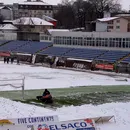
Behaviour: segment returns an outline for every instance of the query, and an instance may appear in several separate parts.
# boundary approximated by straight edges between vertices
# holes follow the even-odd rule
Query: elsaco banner
[[[95,130],[95,124],[93,120],[91,119],[86,119],[84,120],[69,121],[63,122],[58,122],[54,123],[56,122],[52,123],[43,123],[35,124],[34,126],[34,130]]]
[[[62,122],[54,122],[40,123],[31,125],[29,126],[31,127],[27,127],[30,125],[25,125],[26,124],[20,125],[6,125],[0,126],[0,130],[95,130],[95,124],[93,120],[91,119],[87,119],[83,120],[70,121]]]

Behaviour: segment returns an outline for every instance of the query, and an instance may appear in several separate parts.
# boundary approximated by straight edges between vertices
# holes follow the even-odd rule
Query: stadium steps
[[[0,43],[0,46],[2,46],[9,43],[10,42],[12,41],[7,41],[5,43],[4,41],[1,45]]]
[[[107,53],[108,52],[110,51],[108,49],[107,51],[99,55],[92,60],[95,60],[101,56]]]
[[[35,53],[36,54],[42,51],[44,51],[51,47],[53,47],[53,44],[45,48],[43,48]]]
[[[20,46],[19,46],[12,50],[10,51],[12,52],[18,49],[18,48],[22,48],[22,47],[27,45],[27,43],[28,45],[30,41],[27,41],[26,43]]]
[[[118,62],[123,61],[125,59],[130,57],[130,54],[128,54],[128,55],[123,57],[118,60]]]
[[[74,50],[76,48],[73,48],[69,50],[62,54],[61,56],[63,56],[68,53]]]

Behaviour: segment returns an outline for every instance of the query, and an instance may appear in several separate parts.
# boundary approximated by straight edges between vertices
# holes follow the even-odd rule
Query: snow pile
[[[17,30],[18,28],[11,24],[2,24],[4,25],[0,26],[0,30]]]
[[[91,105],[84,105],[75,107],[73,106],[59,108],[56,110],[50,110],[42,107],[38,107],[33,105],[29,105],[18,102],[15,102],[8,99],[2,98],[0,98],[0,119],[8,118],[29,117],[53,115],[58,115],[61,122],[62,121],[80,119],[89,118],[93,117],[110,116],[114,115],[116,119],[116,123],[112,122],[112,123],[98,125],[98,128],[100,128],[100,130],[123,130],[127,129],[128,130],[130,127],[130,102],[126,103],[112,103],[95,106]],[[40,67],[32,67],[24,65],[18,65],[4,64],[0,62],[0,79],[4,79],[19,78],[25,76],[26,80],[25,81],[25,89],[42,89],[47,87],[48,88],[63,88],[72,86],[95,85],[129,85],[130,83],[130,79],[128,78],[127,77],[127,82],[125,81],[117,81],[115,80],[116,76],[110,76],[94,74],[87,72],[77,72],[66,70],[61,70],[48,68]],[[4,90],[9,90],[13,88],[5,87],[0,87],[1,91]],[[118,77],[118,78],[122,76],[121,73]]]
[[[130,83],[130,79],[127,78],[127,82],[125,81],[118,81],[114,80],[118,77],[112,76],[100,75],[87,72],[79,72],[67,70],[55,69],[40,67],[32,67],[24,65],[6,64],[0,63],[0,80],[7,78],[5,79],[7,79],[21,78],[25,76],[25,88],[26,90],[35,89],[54,88],[68,88],[74,86],[74,87],[81,86],[101,85],[129,85]],[[1,87],[0,85],[0,90],[14,90],[13,88],[9,87]],[[118,78],[121,77],[120,75]]]
[[[58,115],[60,121],[64,121],[71,120],[89,118],[93,117],[108,116],[115,115],[116,120],[116,124],[113,120],[111,123],[103,124],[101,124],[97,126],[101,130],[120,130],[125,129],[123,130],[130,128],[130,103],[113,103],[105,104],[97,106],[89,105],[85,105],[74,107],[74,106],[58,108],[56,111],[50,110],[32,105],[29,105],[18,102],[15,102],[8,99],[0,98],[0,105],[1,103],[0,112],[0,119],[11,118],[17,118],[28,117],[43,116],[54,115]]]

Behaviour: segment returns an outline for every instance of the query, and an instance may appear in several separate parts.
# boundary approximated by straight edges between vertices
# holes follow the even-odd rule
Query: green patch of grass
[[[60,107],[64,105],[69,106],[69,105],[73,105],[78,106],[76,105],[90,104],[94,104],[94,105],[106,103],[115,102],[123,102],[130,101],[130,86],[86,86],[88,87],[82,86],[84,87],[76,87],[56,89],[49,89],[53,97],[54,101],[54,103],[50,106],[53,107]],[[39,106],[44,106],[45,108],[45,104],[41,103],[40,101],[36,100],[36,96],[41,95],[42,95],[43,90],[25,90],[25,97],[23,101],[22,96],[22,92],[20,91],[12,91],[0,92],[0,96],[3,97],[29,104],[31,104]]]

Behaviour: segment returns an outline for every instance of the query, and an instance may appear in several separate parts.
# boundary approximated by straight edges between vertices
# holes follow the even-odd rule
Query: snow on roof
[[[89,60],[81,59],[71,58],[67,58],[68,60],[81,61],[92,62],[94,60]]]
[[[53,24],[42,19],[34,17],[22,17],[19,19],[17,19],[13,21],[13,24],[16,25],[40,25],[53,26]]]
[[[106,22],[117,19],[118,18],[120,17],[108,17],[106,18],[96,19],[101,22]]]
[[[7,23],[8,22],[12,23],[14,21],[10,20],[5,20],[2,22]]]
[[[119,15],[115,15],[118,17],[130,17],[130,14],[117,14]]]
[[[17,30],[18,28],[11,24],[4,24],[0,26],[0,30]]]
[[[49,4],[42,1],[24,1],[22,2],[22,1],[17,4],[26,5],[49,5]]]
[[[6,8],[10,10],[13,10],[9,7],[5,6],[0,6],[0,9]]]
[[[43,19],[47,21],[57,21],[57,20],[48,16],[44,15],[43,14]]]
[[[51,35],[52,32],[57,32],[55,31],[61,32],[62,31],[69,32],[69,30],[67,29],[48,29],[48,31]]]

